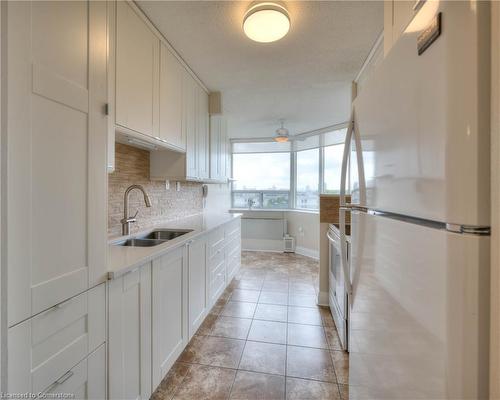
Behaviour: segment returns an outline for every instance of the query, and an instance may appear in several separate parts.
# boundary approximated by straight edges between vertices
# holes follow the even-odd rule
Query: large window
[[[233,168],[232,205],[234,208],[283,209],[291,208],[309,210],[319,210],[319,193],[334,194],[340,194],[340,178],[345,137],[347,129],[345,125],[316,134],[298,135],[288,142],[278,143],[268,139],[256,142],[245,140],[234,140],[232,144]],[[347,191],[352,185],[350,175],[356,171],[348,170],[347,181]]]
[[[265,153],[233,154],[233,176],[235,180],[233,184],[233,207],[238,208],[290,208],[290,152],[281,152],[279,153]]]
[[[296,156],[296,208],[303,209],[319,209],[319,148],[309,150],[297,151]]]
[[[344,147],[344,144],[333,145],[324,147],[324,182],[323,193],[332,194],[339,194],[340,190],[341,170]]]

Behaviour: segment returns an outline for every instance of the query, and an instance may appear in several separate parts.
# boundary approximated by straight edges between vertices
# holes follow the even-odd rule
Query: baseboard
[[[320,251],[307,248],[300,246],[296,246],[295,251],[295,253],[318,260],[319,260],[319,252]]]
[[[318,305],[323,306],[329,306],[329,293],[327,292],[319,292],[317,301]]]

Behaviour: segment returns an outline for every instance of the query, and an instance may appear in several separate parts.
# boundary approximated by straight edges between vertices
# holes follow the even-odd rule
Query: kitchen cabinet
[[[417,3],[415,0],[384,0],[384,55],[387,55],[393,44],[397,41],[413,18],[416,13],[413,6]]]
[[[203,321],[208,311],[207,274],[207,240],[206,236],[202,236],[189,243],[188,248],[188,276],[189,298],[188,302],[189,308],[188,314],[189,326],[189,339],[193,336]]]
[[[183,128],[183,82],[185,70],[176,57],[167,47],[163,42],[160,46],[160,93],[159,97],[160,103],[160,138],[170,145],[178,148],[184,151],[186,150],[186,132]]]
[[[208,95],[203,88],[196,84],[196,96],[197,102],[196,115],[197,127],[196,131],[197,137],[197,148],[198,168],[198,178],[202,180],[207,180],[210,176],[209,166],[210,168],[209,151],[209,99]]]
[[[231,282],[231,281],[237,273],[241,265],[241,221],[242,220],[238,219],[225,225],[225,240],[226,264],[227,282]]]
[[[197,92],[196,83],[189,73],[186,70],[183,75],[183,105],[184,109],[183,114],[184,129],[187,142],[185,158],[185,171],[175,171],[174,174],[183,175],[189,178],[197,179],[199,174],[199,166],[197,140],[197,112],[196,108],[197,104]]]
[[[153,279],[152,294],[152,347],[153,351],[152,368],[152,377],[153,387],[157,387],[165,376],[188,342],[188,326],[187,322],[188,308],[188,279],[187,262],[185,252],[185,245],[167,253],[152,261],[152,275]]]
[[[34,2],[11,2],[7,8],[6,63],[9,71],[7,99],[9,110],[6,122],[9,126],[6,151],[9,155],[7,174],[7,227],[8,325],[12,326],[106,280],[107,222],[107,177],[106,173],[107,121],[105,106],[107,99],[107,57],[106,50],[107,26],[106,2]]]
[[[116,6],[116,81],[115,116],[117,125],[151,137],[159,137],[158,99],[159,93],[159,61],[160,41],[133,7],[125,1],[117,1]]]
[[[210,179],[223,182],[227,181],[228,175],[228,149],[227,126],[225,118],[219,115],[214,115],[210,117]]]
[[[155,151],[151,152],[150,161],[150,178],[154,180],[159,180],[172,179],[194,181],[208,181],[210,176],[209,165],[210,160],[209,149],[209,130],[208,95],[205,91],[186,70],[183,73],[182,101],[183,107],[183,131],[186,138],[186,150],[185,154],[171,151]]]
[[[152,354],[151,339],[152,335],[151,328],[152,324],[151,305],[151,263],[147,263],[117,279],[110,281],[109,286],[108,320],[109,350],[109,398],[114,399],[149,399],[152,392],[151,371]]]
[[[65,388],[80,389],[95,393],[101,398],[105,398],[105,390],[102,390],[102,381],[106,375],[105,364],[102,355],[89,356],[100,347],[104,349],[104,344],[106,337],[106,320],[105,283],[14,326],[8,329],[8,392],[13,393],[65,392]],[[87,369],[87,361],[103,376],[101,380]]]

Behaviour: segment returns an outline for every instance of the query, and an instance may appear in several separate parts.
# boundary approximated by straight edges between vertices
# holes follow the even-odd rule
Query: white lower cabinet
[[[193,336],[203,321],[208,311],[207,274],[207,237],[203,236],[191,242],[188,246],[188,273],[189,297],[188,301],[189,339]]]
[[[109,286],[109,345],[109,399],[149,399],[152,392],[151,377],[151,263],[148,263],[120,278],[110,281]]]
[[[240,264],[240,222],[238,218],[190,241],[185,245],[167,251],[162,255],[121,277],[109,282],[109,318],[108,339],[109,359],[108,364],[109,374],[109,399],[148,399],[161,382],[184,349],[203,321],[211,307],[215,303],[239,268]]]
[[[185,245],[172,251],[154,260],[152,268],[153,283],[152,290],[152,314],[153,318],[152,346],[153,352],[152,369],[152,380],[154,389],[158,386],[184,348],[188,341],[187,315],[188,311],[188,275],[185,251]]]
[[[66,301],[13,327],[8,330],[8,392],[13,393],[24,393],[29,392],[40,393],[64,393],[68,392],[77,394],[82,398],[90,398],[91,393],[96,398],[105,398],[105,388],[102,384],[106,373],[104,358],[105,354],[104,345],[106,335],[105,308],[105,285],[103,284]],[[91,374],[89,366],[95,366]]]

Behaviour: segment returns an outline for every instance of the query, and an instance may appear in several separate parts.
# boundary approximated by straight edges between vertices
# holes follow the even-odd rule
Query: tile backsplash
[[[121,235],[121,225],[120,221],[123,217],[124,197],[125,190],[132,184],[138,184],[142,185],[150,197],[152,205],[149,209],[144,204],[143,194],[139,191],[134,189],[130,194],[129,201],[129,214],[133,215],[138,209],[137,222],[131,225],[131,233],[146,229],[156,224],[197,214],[203,211],[202,183],[182,182],[180,191],[176,191],[175,182],[171,180],[170,188],[166,190],[165,181],[150,181],[149,176],[149,151],[135,148],[124,144],[116,143],[115,153],[115,171],[108,176],[108,236],[113,237]]]

